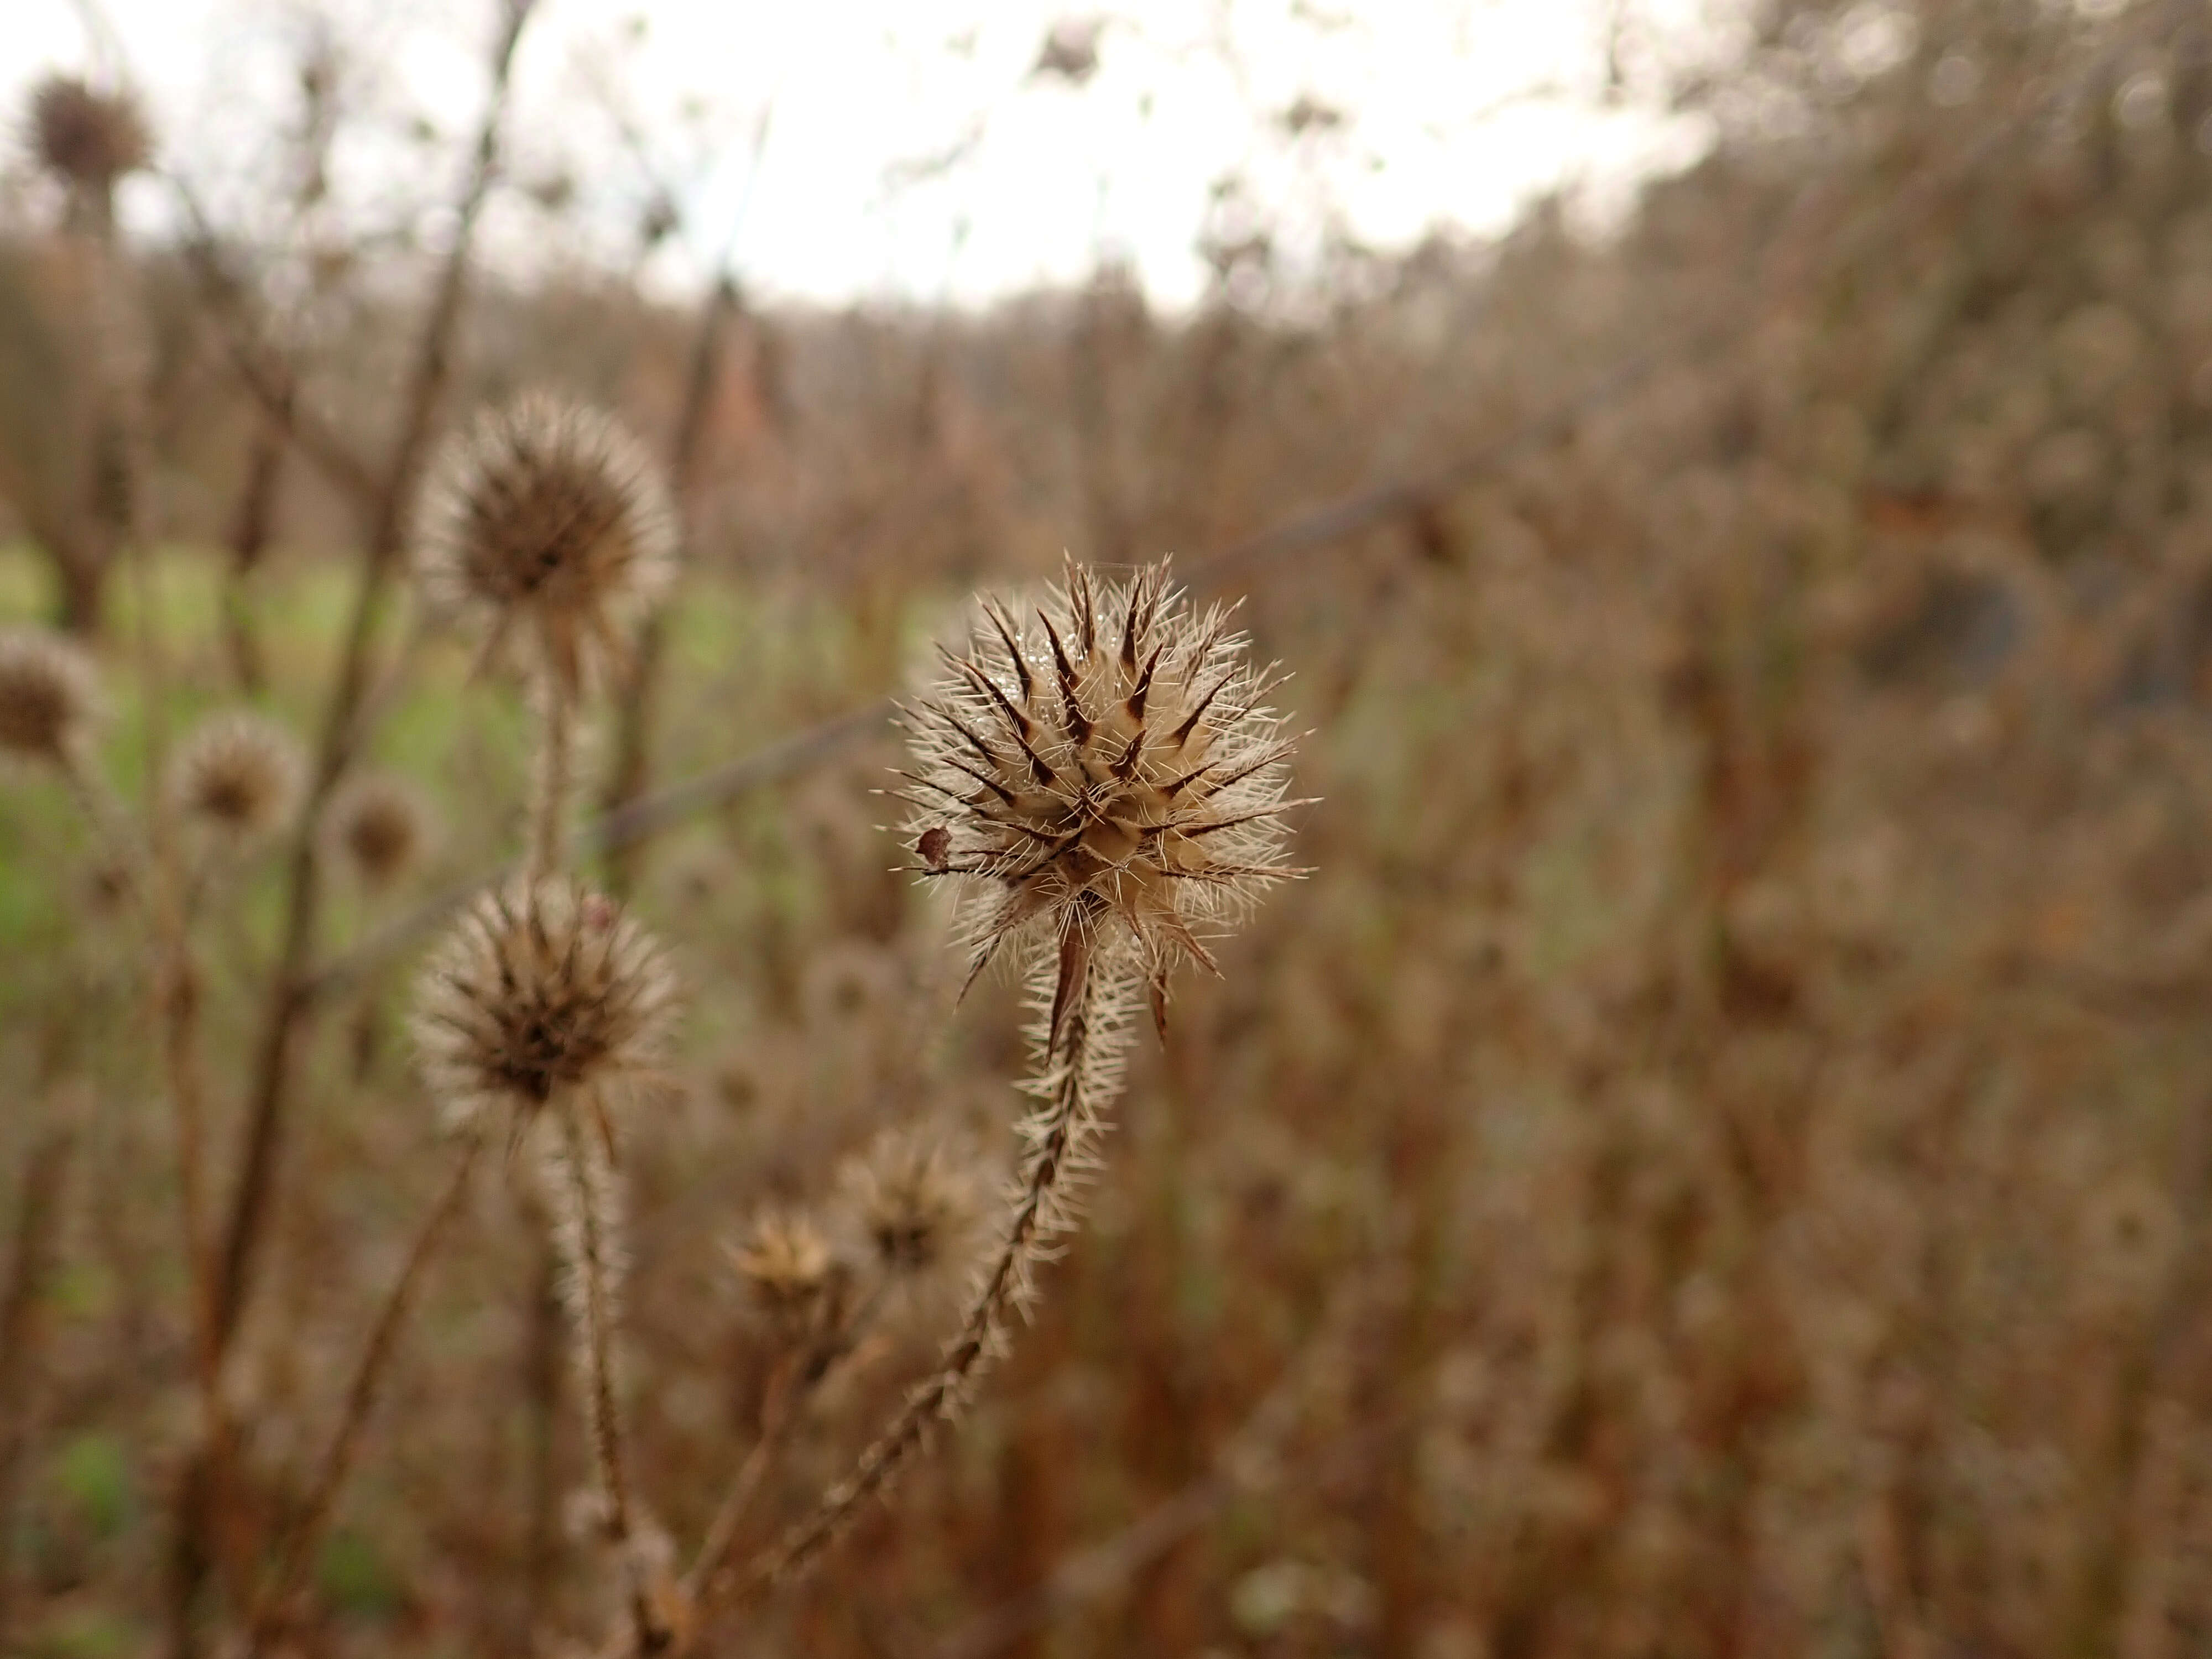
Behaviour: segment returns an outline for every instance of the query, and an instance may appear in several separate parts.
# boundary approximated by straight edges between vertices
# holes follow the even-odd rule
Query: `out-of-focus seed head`
[[[532,395],[481,416],[470,432],[450,445],[429,491],[416,558],[418,574],[429,598],[481,629],[487,659],[519,641],[565,696],[622,664],[640,613],[665,592],[673,575],[677,547],[676,519],[652,461],[634,439],[601,411],[543,395]]]
[[[302,791],[305,763],[296,739],[282,725],[254,713],[234,711],[210,716],[192,731],[179,745],[169,763],[168,788],[172,807],[184,822],[202,826],[231,844],[240,845],[261,839],[283,824],[296,807]]]
[[[526,1121],[558,1094],[588,1088],[603,1098],[608,1089],[640,1080],[660,1062],[672,1033],[678,1000],[676,975],[659,945],[612,901],[567,879],[544,879],[533,884],[519,880],[477,898],[433,957],[418,993],[414,1030],[426,1082],[442,1105],[463,1123],[505,1108]]]
[[[787,1335],[819,1332],[834,1315],[843,1274],[825,1237],[811,1218],[799,1212],[770,1210],[757,1218],[744,1243],[731,1250],[732,1265],[757,1306]]]
[[[1203,939],[1240,915],[1258,890],[1290,874],[1281,822],[1293,741],[1263,701],[1276,678],[1253,664],[1224,608],[1197,611],[1159,563],[1108,586],[1079,566],[1028,615],[988,600],[963,651],[945,653],[939,681],[904,712],[915,763],[901,795],[914,809],[904,828],[921,875],[959,884],[973,977],[1011,941],[1027,939],[1060,959],[1064,979],[1081,952],[1133,947],[1163,1025],[1169,970],[1179,957],[1214,965]]]
[[[939,1143],[914,1134],[894,1131],[880,1138],[866,1156],[848,1165],[844,1180],[855,1222],[883,1272],[896,1277],[921,1277],[945,1267],[963,1266],[981,1212],[977,1184],[969,1166]]]
[[[351,868],[365,887],[376,890],[389,887],[410,872],[423,856],[433,837],[432,814],[420,791],[406,780],[388,774],[363,774],[344,786],[331,802],[325,822],[329,848]]]
[[[71,761],[85,740],[99,710],[98,681],[90,657],[63,635],[42,629],[11,629],[0,631],[0,753],[25,762],[61,764]]]
[[[137,103],[126,93],[102,91],[75,77],[56,75],[45,79],[33,93],[31,110],[32,137],[40,163],[73,185],[102,191],[120,178],[145,166],[150,155],[150,137]]]

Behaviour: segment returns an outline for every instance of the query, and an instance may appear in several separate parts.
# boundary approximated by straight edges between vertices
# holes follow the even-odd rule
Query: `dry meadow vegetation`
[[[1715,149],[1599,238],[1546,204],[1502,240],[1289,267],[1263,234],[1220,240],[1208,302],[1164,316],[1120,273],[981,313],[763,308],[730,284],[689,317],[579,264],[525,286],[471,269],[471,231],[504,191],[501,99],[459,155],[442,252],[333,243],[317,182],[343,58],[304,60],[275,230],[137,246],[117,229],[118,180],[160,166],[160,138],[114,86],[47,82],[0,212],[0,1650],[28,1655],[1158,1655],[2172,1656],[2212,1646],[2212,25],[2187,4],[1766,0],[1739,59],[1667,94],[1711,115]],[[530,3],[500,0],[488,77],[500,88]]]

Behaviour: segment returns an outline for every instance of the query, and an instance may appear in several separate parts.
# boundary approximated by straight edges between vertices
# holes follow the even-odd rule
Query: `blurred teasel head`
[[[389,774],[364,774],[348,781],[333,799],[325,818],[325,831],[329,850],[353,872],[363,886],[373,890],[387,888],[403,878],[422,860],[432,837],[432,815],[420,792],[406,780]]]
[[[167,774],[170,803],[182,822],[208,830],[221,841],[237,847],[258,841],[283,825],[297,805],[302,791],[305,766],[298,742],[287,729],[268,718],[246,711],[211,715],[188,734],[172,757]]]
[[[799,1335],[817,1331],[834,1320],[842,1272],[823,1232],[809,1217],[795,1212],[769,1211],[757,1218],[743,1243],[730,1250],[732,1265],[757,1306],[786,1334]]]
[[[865,1156],[848,1164],[844,1178],[854,1218],[880,1269],[890,1278],[916,1278],[963,1262],[980,1218],[978,1184],[969,1167],[945,1146],[915,1134],[894,1131],[881,1137]]]
[[[428,597],[478,628],[487,660],[518,641],[532,654],[557,694],[567,698],[624,661],[635,622],[673,579],[678,539],[675,515],[650,458],[623,427],[599,410],[538,393],[481,416],[471,429],[450,445],[430,488],[416,562]]]
[[[945,653],[937,684],[903,711],[915,763],[899,795],[914,809],[904,828],[921,875],[958,884],[973,978],[1011,943],[1057,968],[1047,1033],[1056,1034],[1067,994],[1092,962],[1129,960],[1148,985],[1155,1021],[1164,1029],[1170,971],[1181,957],[1214,968],[1205,939],[1242,915],[1259,890],[1295,872],[1285,860],[1287,766],[1295,744],[1264,699],[1278,678],[1253,663],[1224,607],[1198,611],[1159,563],[1107,585],[1078,565],[1027,615],[988,599],[963,651]]]
[[[101,90],[76,77],[57,75],[42,81],[32,94],[31,137],[40,164],[74,187],[103,192],[119,179],[145,166],[150,156],[150,136],[136,101],[127,93]]]
[[[64,636],[40,629],[0,629],[0,753],[27,763],[72,767],[78,763],[99,708],[98,680],[90,656]]]
[[[642,1080],[662,1059],[674,1027],[678,1000],[677,978],[659,945],[611,900],[564,878],[514,882],[479,896],[434,956],[419,989],[413,1027],[425,1080],[447,1112],[465,1126],[501,1109],[512,1111],[518,1131],[557,1096],[584,1095],[598,1112],[610,1091]]]

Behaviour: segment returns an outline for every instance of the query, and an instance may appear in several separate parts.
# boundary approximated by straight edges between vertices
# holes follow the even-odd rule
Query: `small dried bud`
[[[81,649],[63,636],[43,629],[0,629],[0,753],[29,762],[60,764],[69,763],[85,739],[98,710],[97,679],[92,661]]]
[[[941,1146],[910,1134],[894,1133],[881,1137],[866,1158],[848,1165],[845,1178],[855,1218],[882,1270],[893,1276],[920,1276],[961,1261],[972,1241],[979,1212],[976,1185],[969,1170]]]
[[[440,1102],[464,1120],[504,1107],[528,1117],[562,1091],[632,1083],[659,1063],[672,1032],[677,1003],[676,978],[659,945],[612,902],[568,880],[514,883],[478,897],[434,956],[418,994],[414,1028],[427,1082]]]
[[[487,658],[519,635],[565,696],[623,663],[638,615],[665,591],[673,574],[677,543],[674,515],[651,461],[637,442],[605,414],[535,394],[482,416],[467,436],[450,446],[430,493],[417,559],[418,574],[431,599],[472,620],[483,629]]]
[[[1292,741],[1262,701],[1273,680],[1252,665],[1224,609],[1196,613],[1159,564],[1103,590],[1078,566],[1027,622],[988,601],[963,654],[945,653],[944,675],[905,714],[915,761],[905,835],[924,877],[959,883],[974,977],[1009,939],[1029,939],[1059,957],[1063,987],[1081,953],[1132,948],[1164,1024],[1168,971],[1178,957],[1214,965],[1201,937],[1237,915],[1260,889],[1288,875],[1281,824]]]
[[[260,839],[283,824],[297,805],[305,769],[298,744],[287,729],[265,717],[246,712],[230,712],[210,717],[187,736],[173,757],[167,775],[171,805],[183,820],[204,825],[230,842],[242,844]]]
[[[145,165],[150,154],[149,134],[136,103],[126,93],[101,91],[74,77],[55,75],[42,82],[33,94],[31,122],[35,149],[40,164],[73,185],[100,190]]]
[[[366,888],[386,889],[408,872],[422,856],[432,837],[431,813],[420,792],[409,781],[391,775],[370,774],[355,778],[340,791],[330,807],[326,823],[330,848],[350,866]]]
[[[757,1304],[782,1329],[795,1334],[820,1328],[834,1298],[838,1273],[836,1259],[820,1230],[805,1215],[769,1211],[757,1220],[744,1244],[731,1250],[732,1264]]]

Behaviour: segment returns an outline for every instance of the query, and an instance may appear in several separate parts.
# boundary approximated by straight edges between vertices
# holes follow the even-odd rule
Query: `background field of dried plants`
[[[805,1580],[748,1606],[712,1650],[819,1655],[2177,1656],[2212,1645],[2212,25],[2188,4],[1768,0],[1737,59],[1667,93],[1714,121],[1714,150],[1598,238],[1547,204],[1498,242],[1287,265],[1263,233],[1223,238],[1206,303],[1164,316],[1121,274],[979,313],[761,308],[732,287],[692,314],[581,264],[520,285],[397,248],[328,245],[316,211],[319,67],[304,65],[291,217],[263,244],[122,241],[98,187],[20,167],[0,197],[0,621],[60,620],[92,641],[111,688],[104,753],[126,792],[200,711],[247,702],[313,742],[365,564],[404,539],[380,487],[419,393],[425,444],[483,400],[549,384],[617,409],[672,465],[688,562],[648,653],[650,695],[596,733],[593,790],[611,806],[703,774],[720,787],[643,815],[598,865],[672,950],[691,990],[677,1063],[628,1124],[633,1457],[671,1529],[693,1537],[758,1433],[783,1340],[726,1248],[775,1206],[836,1207],[841,1162],[888,1126],[931,1125],[1004,1168],[1023,1060],[1016,988],[988,982],[955,1011],[939,915],[896,865],[880,718],[969,590],[1161,555],[1294,670],[1299,883],[1279,890],[1142,1041],[1090,1212],[973,1413]],[[157,998],[176,989],[53,781],[20,772],[0,800],[0,1649],[86,1659],[188,1648],[175,1525],[200,1413]],[[330,882],[306,943],[288,1115],[222,1378],[255,1527],[296,1512],[367,1322],[447,1164],[403,1020],[428,933],[408,920],[519,845],[527,709],[393,592],[372,611],[364,753],[431,803],[435,841],[397,892]],[[527,1182],[490,1170],[431,1270],[310,1583],[301,1654],[553,1653],[604,1628],[571,1495],[588,1476],[554,1274]],[[219,1209],[246,1168],[254,1054],[289,909],[283,846],[224,866],[197,939],[209,1173]],[[794,1423],[752,1524],[762,1540],[848,1464],[950,1328],[958,1287],[895,1308]],[[435,375],[410,354],[442,303],[458,309]]]

